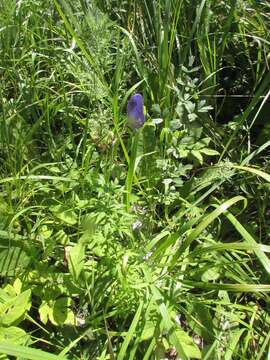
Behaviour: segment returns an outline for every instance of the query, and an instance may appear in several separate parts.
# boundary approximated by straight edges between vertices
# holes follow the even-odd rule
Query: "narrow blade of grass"
[[[138,308],[133,319],[129,329],[123,343],[121,347],[118,355],[117,360],[122,360],[125,358],[126,352],[130,343],[131,342],[133,337],[135,337],[135,333],[137,325],[140,319],[141,314],[143,307],[143,302],[142,300],[139,304]]]
[[[185,251],[196,238],[200,235],[203,230],[207,228],[211,223],[229,208],[236,203],[240,201],[244,201],[244,204],[246,204],[246,199],[242,196],[236,196],[226,201],[220,205],[217,209],[213,211],[203,219],[199,225],[194,229],[180,247],[179,249],[173,258],[171,263],[170,266],[173,267],[182,253],[183,255]]]
[[[21,346],[12,344],[0,344],[0,354],[4,354],[21,358],[23,358],[31,360],[66,360],[68,359],[64,357],[51,354],[44,351],[28,347]]]

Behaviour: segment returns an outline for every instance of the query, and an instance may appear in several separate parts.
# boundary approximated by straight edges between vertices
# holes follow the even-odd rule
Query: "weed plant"
[[[270,165],[269,161],[270,31],[270,6],[268,1],[160,0],[113,0],[4,0],[0,4],[0,273],[0,359],[130,359],[255,359],[265,359],[270,356],[269,277],[270,273],[269,244],[270,229],[269,214]],[[126,106],[129,99],[135,92],[144,96],[146,122],[135,131],[127,126]]]

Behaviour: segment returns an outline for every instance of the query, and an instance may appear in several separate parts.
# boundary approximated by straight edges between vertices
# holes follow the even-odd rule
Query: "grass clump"
[[[269,125],[269,25],[270,9],[267,1],[195,1],[192,5],[186,1],[129,1],[7,0],[0,4],[0,71],[2,81],[0,115],[0,358],[6,359],[10,357],[36,359],[265,359],[269,354],[269,228]],[[144,97],[146,122],[135,131],[127,127],[126,104],[133,93],[141,93]]]

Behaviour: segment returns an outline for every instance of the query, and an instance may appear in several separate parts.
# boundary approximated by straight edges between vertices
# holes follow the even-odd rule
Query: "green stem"
[[[135,135],[132,140],[131,150],[131,154],[129,164],[128,172],[126,182],[126,203],[127,209],[129,212],[130,207],[130,203],[132,190],[133,179],[135,175],[136,168],[137,148],[139,139],[140,131],[137,131]]]

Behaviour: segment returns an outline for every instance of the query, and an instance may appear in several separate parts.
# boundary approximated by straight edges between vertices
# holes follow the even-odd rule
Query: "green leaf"
[[[270,183],[270,175],[265,172],[262,171],[252,167],[243,166],[231,165],[231,167],[237,169],[248,172],[252,173],[258,176],[263,178],[264,179],[268,182]]]
[[[0,325],[5,326],[17,325],[15,324],[19,322],[29,308],[31,304],[30,299],[31,294],[31,290],[29,289],[28,289],[14,298],[13,298],[9,300],[4,303],[0,304]]]
[[[40,306],[38,312],[39,310],[40,319],[42,323],[46,324],[48,320],[50,311],[50,307],[47,302],[43,300],[41,305]]]
[[[245,328],[241,329],[237,329],[231,332],[230,337],[230,341],[227,347],[226,351],[224,355],[224,360],[230,360],[233,358],[234,352],[237,347],[237,346],[239,343],[240,338],[242,335],[246,330]]]
[[[148,340],[153,338],[155,330],[156,324],[152,321],[151,320],[147,320],[145,324],[142,332],[140,337],[141,341],[143,341]]]
[[[194,113],[190,113],[192,114],[188,114],[188,118],[191,122],[196,120],[198,116]]]
[[[54,235],[55,241],[61,244],[62,245],[66,246],[69,242],[69,237],[62,228],[61,230],[60,230]]]
[[[23,329],[16,327],[12,326],[7,328],[5,327],[0,327],[0,343],[11,343],[17,345],[23,345],[27,343],[30,339],[30,337]]]
[[[183,280],[183,283],[195,289],[197,288],[204,289],[215,290],[219,291],[223,290],[233,292],[252,292],[256,293],[263,292],[269,292],[270,290],[270,285],[268,284],[239,284],[232,283],[234,284],[214,283],[208,283],[192,281],[187,280]]]
[[[192,339],[186,332],[179,328],[175,328],[174,333],[182,347],[184,351],[188,358],[201,359],[201,353],[198,347],[193,341]],[[171,338],[171,335],[168,337]]]
[[[191,152],[190,152],[193,157],[201,164],[203,164],[203,157],[200,152],[195,150],[191,150]]]
[[[190,151],[180,148],[179,150],[179,154],[180,158],[186,158],[188,156],[189,152]]]
[[[154,301],[155,301],[160,313],[163,320],[165,329],[170,335],[170,341],[173,346],[175,346],[178,353],[183,360],[188,360],[188,356],[176,332],[177,326],[178,326],[175,321],[173,322],[171,318],[172,316],[172,311],[170,311],[164,301],[164,299],[160,291],[155,285],[150,272],[146,266],[143,269],[146,278],[150,285],[151,293],[152,291]],[[186,346],[186,349],[189,350],[188,346]]]
[[[203,148],[199,150],[201,151],[199,152],[201,152],[209,156],[212,156],[219,155],[219,152],[215,150],[207,148]]]
[[[154,118],[156,119],[152,119],[152,123],[156,125],[158,125],[162,123],[163,121],[163,119],[161,118]]]
[[[39,230],[39,234],[43,239],[47,239],[50,238],[53,232],[53,230],[46,225],[42,225]]]
[[[70,225],[75,225],[77,222],[77,216],[75,212],[71,210],[68,206],[64,205],[57,205],[50,208],[50,209],[54,214],[57,218],[66,223]]]
[[[52,324],[57,325],[75,325],[76,323],[75,316],[71,308],[70,308],[72,304],[72,299],[67,297],[62,297],[60,298],[50,302],[43,301],[39,308],[40,320],[45,324],[47,323],[48,319],[49,319]]]
[[[214,326],[210,310],[209,309],[206,305],[200,302],[193,302],[189,304],[186,305],[188,305],[187,309],[188,313],[192,314],[192,318],[189,321],[189,326],[192,328],[193,332],[203,338],[208,343],[212,343],[215,337],[214,334]]]
[[[198,109],[198,112],[203,113],[211,111],[213,108],[212,106],[205,106],[203,107]]]
[[[201,278],[203,282],[213,281],[218,279],[220,275],[218,269],[214,267],[210,267],[212,268],[208,269],[203,273]]]
[[[69,297],[64,297],[59,299],[55,300],[54,305],[49,314],[49,319],[50,317],[51,322],[57,325],[61,325],[65,324],[70,325],[75,325],[75,317],[70,307],[72,305],[72,301]]]
[[[67,251],[68,268],[69,268],[70,273],[75,280],[77,280],[83,268],[84,264],[84,256],[85,246],[79,242],[78,244],[77,244],[73,247],[66,247]]]
[[[190,101],[186,101],[184,104],[186,109],[190,115],[195,115],[193,116],[197,117],[195,113],[194,114],[195,109],[195,105],[196,107],[195,103],[194,103]]]

